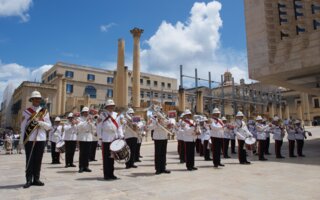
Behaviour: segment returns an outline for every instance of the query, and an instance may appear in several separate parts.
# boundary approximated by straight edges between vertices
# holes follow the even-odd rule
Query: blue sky
[[[127,0],[40,0],[0,0],[0,92],[2,93],[7,84],[13,81],[15,86],[25,79],[40,80],[40,74],[58,61],[111,69],[115,68],[118,38],[125,38],[126,63],[131,69],[132,57],[132,37],[129,30],[136,26],[145,30],[141,38],[142,71],[154,72],[178,78],[177,73],[179,64],[184,64],[186,71],[196,68],[205,76],[209,71],[217,71],[216,78],[227,69],[235,74],[236,78],[242,77],[247,78],[246,45],[243,0],[202,1],[182,0],[141,0],[137,1]],[[8,70],[9,66],[13,70]]]

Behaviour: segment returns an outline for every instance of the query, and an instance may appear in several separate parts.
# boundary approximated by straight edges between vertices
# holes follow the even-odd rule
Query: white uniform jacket
[[[156,140],[167,140],[168,138],[168,133],[162,128],[157,120],[153,119],[151,119],[151,123],[149,125],[150,129],[153,130],[154,130],[153,135],[153,139]],[[165,127],[165,124],[164,125]]]
[[[52,125],[50,120],[49,113],[46,113],[43,117],[43,118],[38,121],[39,125],[38,128],[31,132],[29,137],[28,141],[46,141],[46,131],[50,130]],[[41,109],[41,107],[35,107],[33,106],[23,111],[22,116],[22,121],[20,129],[21,135],[20,140],[20,144],[23,144],[24,137],[25,135],[25,131],[27,126],[30,122],[31,118],[33,112],[39,112]]]
[[[106,112],[102,112],[99,117],[99,122],[97,125],[97,133],[99,138],[102,139],[103,142],[111,142],[115,140],[115,139],[124,138],[123,131],[120,121],[120,118],[116,112],[109,113],[107,110]]]
[[[77,139],[77,126],[75,125],[70,124],[72,123],[67,123],[66,125],[65,123],[64,130],[64,140],[67,141],[76,141]]]
[[[295,140],[296,139],[295,136],[296,131],[294,127],[289,125],[287,127],[286,125],[287,135],[287,139],[290,140]]]
[[[305,138],[305,132],[303,128],[301,127],[296,127],[295,135],[295,139],[298,140],[304,140]]]
[[[283,140],[284,134],[282,132],[282,128],[281,130],[280,126],[277,126],[273,125],[270,129],[270,131],[273,135],[273,139],[276,140]]]
[[[197,136],[195,134],[195,125],[193,121],[194,120],[183,120],[181,123],[181,132],[183,136],[183,141],[188,142],[194,142],[196,140]]]
[[[58,125],[54,125],[51,129],[49,133],[49,137],[51,142],[55,142],[56,143],[60,141],[61,139],[62,141],[63,136],[62,127],[61,125],[57,126]]]
[[[257,135],[257,139],[260,140],[266,140],[266,131],[268,128],[268,126],[261,123],[259,123],[257,122],[255,126],[256,133]]]
[[[217,118],[213,118],[212,117],[213,121],[210,125],[211,133],[211,137],[220,138],[224,138],[224,124],[221,119]]]
[[[236,135],[238,140],[244,140],[248,137],[253,137],[253,136],[248,129],[246,123],[242,120],[236,120],[235,122],[235,126],[234,131]]]
[[[78,133],[77,139],[78,141],[89,142],[93,141],[93,137],[94,123],[92,122],[88,122],[87,118],[82,116],[78,118],[79,123],[78,123],[77,127]]]

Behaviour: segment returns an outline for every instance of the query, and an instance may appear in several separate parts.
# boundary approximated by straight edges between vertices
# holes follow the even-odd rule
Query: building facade
[[[42,75],[42,83],[47,83],[55,85],[58,89],[57,98],[54,102],[56,105],[52,112],[53,115],[60,115],[69,112],[73,112],[80,111],[83,106],[100,107],[105,103],[107,99],[112,99],[114,95],[114,77],[115,71],[96,68],[59,62]],[[141,87],[140,92],[142,107],[148,106],[151,102],[156,101],[163,104],[170,104],[175,105],[177,98],[177,79],[145,73],[140,73],[140,83]],[[132,71],[128,71],[128,100],[127,105],[131,106],[133,101],[132,96],[132,85],[133,75]]]
[[[273,84],[305,93],[317,95],[320,93],[320,21],[320,0],[244,0],[245,8],[247,43],[248,59],[249,77],[266,84]]]

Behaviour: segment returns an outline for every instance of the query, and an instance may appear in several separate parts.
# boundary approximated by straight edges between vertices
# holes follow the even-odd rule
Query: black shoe
[[[32,182],[31,181],[27,181],[25,185],[24,184],[23,188],[29,188],[32,184]]]
[[[76,165],[72,164],[70,164],[69,167],[76,167]]]
[[[65,168],[68,168],[69,166],[70,165],[65,165]]]
[[[240,164],[246,164],[246,162],[240,162]]]
[[[225,165],[220,163],[220,164],[217,165],[220,166],[224,167]]]
[[[187,168],[188,171],[192,171],[194,169],[191,168]]]
[[[190,168],[193,170],[198,170],[198,168],[194,167]]]
[[[271,153],[265,153],[265,155],[271,155]]]
[[[131,168],[136,168],[139,167],[135,165],[131,165]]]
[[[180,159],[180,163],[185,163],[185,161],[181,160]]]
[[[132,167],[128,165],[124,168],[129,169]]]
[[[217,168],[218,168],[218,165],[215,165],[212,167]]]
[[[291,158],[296,157],[298,156],[292,155],[291,155],[288,157],[293,157]]]
[[[45,184],[39,180],[37,180],[33,182],[32,185],[39,186],[44,186]]]
[[[212,161],[212,159],[211,158],[207,158],[207,159],[204,160],[206,161]]]
[[[227,159],[232,157],[228,156],[224,156],[224,158],[225,158]]]
[[[238,154],[235,152],[231,152],[231,154]]]
[[[305,155],[301,154],[303,155],[297,155],[300,157],[305,157]]]
[[[170,174],[172,172],[168,170],[163,170],[162,173]]]
[[[251,164],[251,162],[247,161],[245,161],[245,164]]]
[[[259,158],[260,161],[267,161],[269,159],[263,158]]]
[[[280,156],[275,157],[279,159],[284,159],[286,157]]]
[[[156,171],[155,174],[158,175],[162,173],[161,171]]]
[[[133,162],[141,162],[141,160],[136,160]]]
[[[80,173],[84,172],[84,169],[82,168],[80,168],[78,172]]]
[[[143,158],[144,157],[140,155],[139,158]]]
[[[88,168],[86,168],[82,171],[88,172],[92,172],[92,170]]]
[[[113,175],[109,178],[113,180],[115,180],[119,178],[114,175]]]

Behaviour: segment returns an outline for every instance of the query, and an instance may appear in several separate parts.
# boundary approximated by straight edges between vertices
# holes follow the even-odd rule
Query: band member
[[[289,120],[286,126],[287,136],[288,141],[289,145],[289,157],[297,157],[294,155],[295,143],[295,138],[296,140],[295,136],[296,130],[295,128],[292,120]]]
[[[77,138],[77,125],[79,122],[74,118],[73,113],[69,113],[68,116],[68,122],[64,127],[64,138],[66,151],[65,152],[65,167],[76,167],[73,162],[76,148]]]
[[[141,153],[140,149],[141,151],[142,138],[142,134],[139,132],[137,140],[136,149],[135,153],[134,162],[141,162],[140,158],[142,158]]]
[[[167,151],[168,133],[163,126],[170,126],[170,124],[164,124],[167,123],[162,120],[164,119],[160,119],[155,115],[153,115],[150,120],[148,124],[151,129],[154,130],[153,135],[154,145],[155,151],[154,149],[155,155],[154,153],[155,166],[155,170],[156,170],[155,174],[158,175],[162,173],[171,173],[170,171],[166,169],[166,155]]]
[[[183,138],[183,132],[181,128],[180,128],[182,124],[183,120],[183,112],[180,116],[180,118],[178,122],[176,127],[178,130],[176,132],[176,138],[178,142],[178,151],[180,163],[185,163],[185,146]]]
[[[9,131],[5,133],[5,141],[4,145],[5,143],[6,154],[13,154],[13,147],[14,137],[13,132],[14,131],[10,130]]]
[[[234,134],[233,129],[233,128],[229,123],[228,125],[227,120],[225,117],[221,117],[223,118],[221,119],[224,124],[224,131],[223,146],[222,144],[223,148],[223,154],[224,158],[231,158],[228,154],[228,149],[231,136]]]
[[[50,164],[61,164],[60,161],[60,153],[56,151],[56,144],[61,140],[63,132],[62,134],[61,130],[62,132],[62,128],[60,124],[61,120],[59,117],[56,117],[54,121],[54,124],[51,129],[49,133],[50,140],[51,144],[51,151],[52,163]]]
[[[114,180],[118,178],[114,175],[114,159],[111,155],[110,146],[111,142],[119,138],[123,138],[123,131],[120,125],[120,118],[118,118],[118,113],[114,112],[115,107],[115,103],[112,99],[108,99],[105,105],[105,111],[101,112],[101,113],[98,120],[97,131],[99,139],[102,140],[103,163],[103,167],[104,179],[107,180]]]
[[[97,120],[99,116],[98,115],[94,115],[93,120],[94,125],[93,127],[92,134],[93,132],[92,140],[91,144],[90,149],[89,161],[97,161],[95,157],[96,157],[96,151],[98,143],[98,139],[96,127],[97,125]]]
[[[42,100],[41,94],[37,91],[33,91],[29,100],[33,105],[27,109],[23,111],[22,116],[21,130],[20,145],[24,144],[26,155],[26,184],[22,187],[28,188],[32,185],[41,186],[45,184],[40,181],[40,177],[41,165],[45,146],[46,138],[46,131],[50,130],[51,126],[50,118],[47,109],[41,107],[40,104]]]
[[[280,118],[277,116],[276,115],[273,119],[273,121],[270,130],[273,135],[273,139],[275,140],[275,148],[276,158],[283,159],[281,158],[286,158],[281,155],[281,147],[282,147],[285,128],[280,124]]]
[[[259,159],[260,161],[264,161],[268,160],[264,157],[265,150],[266,138],[266,131],[268,128],[268,126],[263,124],[262,122],[263,118],[261,116],[257,116],[256,120],[255,127],[258,143],[258,149]]]
[[[306,133],[306,132],[302,126],[301,127],[301,122],[299,120],[295,120],[295,128],[296,132],[295,133],[295,137],[297,144],[297,153],[299,157],[305,157],[305,155],[303,155],[304,138],[305,139],[307,138]],[[311,136],[311,134],[309,131],[309,136]]]
[[[126,161],[126,169],[133,168],[137,168],[137,167],[134,163],[136,156],[137,152],[138,138],[138,129],[137,124],[132,121],[132,118],[134,114],[134,110],[131,108],[129,108],[126,113],[127,117],[126,115],[127,122],[126,120],[124,130],[124,135],[126,142],[130,149],[130,157],[128,161],[127,163]]]
[[[265,134],[266,134],[265,149],[265,155],[271,155],[270,151],[269,153],[270,139],[270,129],[266,129]],[[263,118],[262,123],[263,125],[267,125],[267,119]]]
[[[182,133],[183,131],[183,136],[185,147],[185,159],[187,170],[191,171],[193,170],[197,170],[197,168],[195,166],[195,161],[194,163],[195,157],[195,141],[197,136],[195,131],[195,125],[192,119],[192,115],[191,111],[187,109],[184,113],[183,116],[183,120],[181,125]]]
[[[221,119],[219,119],[220,114],[220,110],[218,108],[214,108],[212,112],[212,123],[210,124],[211,132],[212,147],[213,155],[213,163],[215,168],[218,168],[218,166],[224,166],[224,164],[221,164],[221,157],[220,157],[222,145],[223,145],[224,131],[224,124]]]
[[[94,124],[93,120],[89,115],[89,108],[87,107],[83,107],[80,118],[78,120],[79,122],[77,126],[78,132],[77,140],[79,141],[79,173],[85,172],[89,172],[93,171],[89,168],[89,158],[91,145],[93,138],[93,130],[95,125]]]
[[[233,130],[231,133],[230,131],[230,136],[231,150],[231,154],[235,154],[238,152],[235,151],[236,139],[236,135]]]
[[[203,120],[204,121],[200,122],[201,128],[201,138],[203,145],[203,153],[205,161],[211,161],[210,155],[211,145],[209,141],[210,139],[210,133],[209,120],[205,116]]]
[[[248,162],[247,159],[247,154],[245,148],[245,139],[249,137],[253,137],[253,136],[249,131],[246,124],[243,120],[244,116],[242,112],[240,110],[236,115],[235,126],[234,130],[238,140],[238,157],[240,164],[250,164],[249,160]]]

